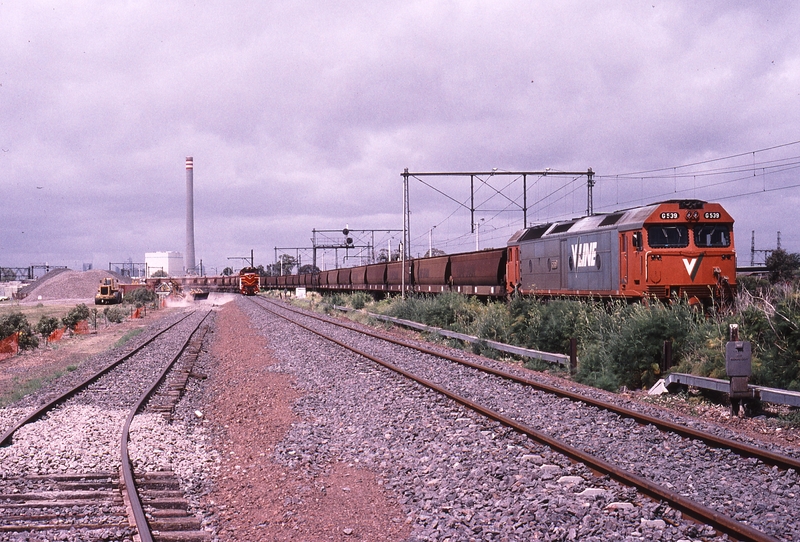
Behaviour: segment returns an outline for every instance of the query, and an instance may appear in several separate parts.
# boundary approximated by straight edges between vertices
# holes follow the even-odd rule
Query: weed
[[[0,398],[0,407],[4,407],[15,402],[20,400],[27,395],[32,393],[38,390],[50,382],[64,375],[65,371],[61,370],[42,377],[35,378],[25,381],[21,381],[15,377],[12,382],[13,384],[13,390]]]
[[[107,321],[113,323],[120,323],[124,321],[126,313],[125,310],[120,307],[115,306],[113,307],[107,307],[103,309],[103,313]]]
[[[114,345],[115,349],[122,346],[132,339],[137,336],[144,331],[141,327],[136,329],[130,330],[123,335],[120,339],[118,339]]]

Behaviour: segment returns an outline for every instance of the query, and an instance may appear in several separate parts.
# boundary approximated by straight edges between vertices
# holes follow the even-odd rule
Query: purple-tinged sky
[[[398,229],[402,227],[402,171],[580,171],[595,170],[594,211],[605,212],[659,200],[685,197],[721,201],[735,217],[740,265],[750,263],[750,232],[755,231],[757,248],[774,248],[779,230],[784,248],[800,253],[800,232],[793,221],[800,199],[796,170],[800,157],[800,104],[800,4],[789,2],[510,2],[184,2],[0,1],[0,266],[54,265],[107,267],[109,262],[144,261],[145,251],[185,251],[185,156],[194,156],[195,246],[209,273],[243,262],[229,259],[255,252],[256,264],[273,262],[275,247],[310,247],[313,229]],[[412,255],[426,252],[429,240],[447,253],[475,249],[468,207],[470,178],[424,178],[434,189],[413,178],[410,187]],[[522,223],[522,183],[512,177],[496,176],[478,180],[475,200],[481,247],[501,246]],[[586,211],[586,178],[528,177],[528,223],[577,217]],[[399,241],[399,235],[376,234],[377,249]],[[323,256],[327,267],[333,266],[333,253]]]

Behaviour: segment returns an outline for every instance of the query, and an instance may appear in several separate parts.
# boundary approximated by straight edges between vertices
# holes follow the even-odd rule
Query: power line
[[[630,176],[637,177],[645,174],[669,171],[717,162],[768,151],[796,145],[800,145],[800,140],[746,152],[739,153],[723,157],[716,158],[690,163],[676,166],[633,172],[606,175],[602,177],[625,177]]]

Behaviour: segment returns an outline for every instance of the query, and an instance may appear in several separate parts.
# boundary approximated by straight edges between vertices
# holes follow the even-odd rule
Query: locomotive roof
[[[566,233],[577,233],[607,229],[630,230],[641,228],[646,220],[663,204],[678,204],[680,209],[701,209],[707,202],[700,200],[668,200],[643,206],[617,211],[610,213],[592,215],[570,220],[540,224],[518,231],[509,239],[507,245],[525,241],[554,236]]]

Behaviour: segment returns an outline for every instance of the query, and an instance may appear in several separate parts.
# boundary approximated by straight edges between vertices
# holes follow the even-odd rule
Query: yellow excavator
[[[95,304],[99,305],[104,304],[118,304],[122,302],[122,293],[119,287],[118,281],[112,277],[106,277],[101,280],[98,291],[95,297]]]

